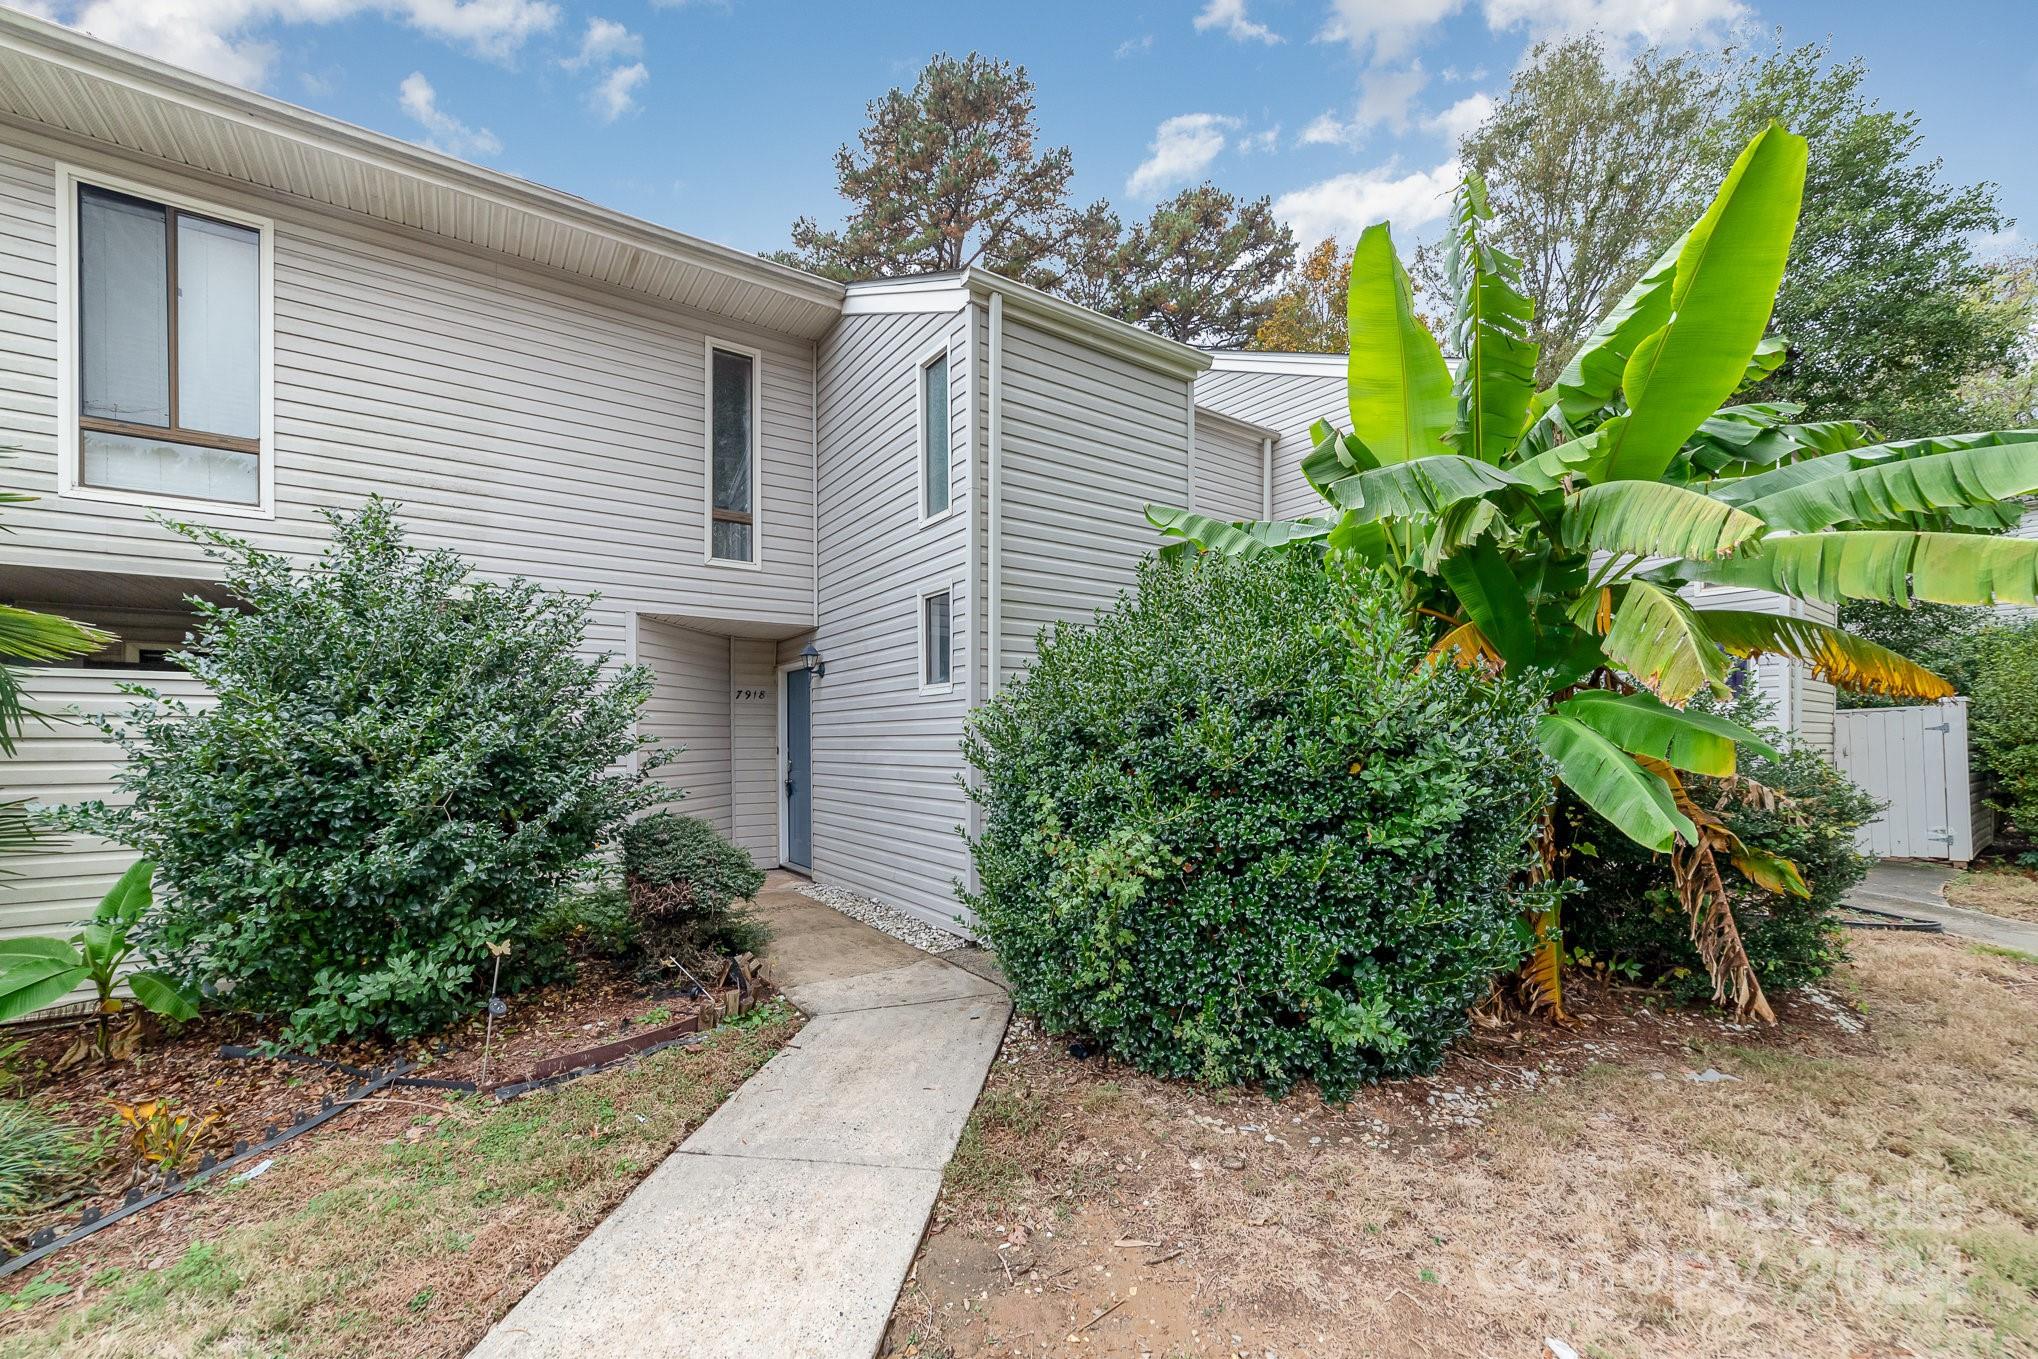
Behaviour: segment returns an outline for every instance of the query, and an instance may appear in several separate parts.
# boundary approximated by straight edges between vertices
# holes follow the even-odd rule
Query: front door
[[[789,866],[811,869],[811,673],[804,669],[794,669],[784,672],[782,689],[784,706],[785,762],[784,780],[785,860]]]

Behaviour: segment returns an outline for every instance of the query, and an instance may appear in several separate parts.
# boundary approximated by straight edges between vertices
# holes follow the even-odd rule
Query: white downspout
[[[1001,638],[1002,616],[1002,494],[1003,294],[992,292],[988,304],[988,350],[986,448],[987,478],[987,557],[986,576],[987,663],[986,698],[995,696],[999,688],[1002,652]]]
[[[1193,379],[1187,388],[1187,413],[1186,424],[1187,448],[1185,472],[1186,480],[1186,491],[1185,508],[1194,511],[1196,507],[1196,412]]]
[[[1272,436],[1263,436],[1261,441],[1262,461],[1262,519],[1270,521],[1274,515],[1273,462],[1273,452],[1274,440]]]

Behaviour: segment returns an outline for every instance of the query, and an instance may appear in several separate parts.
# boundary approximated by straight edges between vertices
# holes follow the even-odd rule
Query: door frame
[[[774,762],[775,804],[779,865],[783,867],[811,874],[812,865],[795,865],[789,858],[789,823],[784,775],[777,771],[783,769],[787,755],[787,711],[790,689],[785,679],[788,672],[807,669],[804,661],[779,663],[776,668],[778,694],[776,703],[777,739]],[[812,680],[809,689],[809,766],[808,777],[810,856],[811,846],[813,790],[812,785]]]

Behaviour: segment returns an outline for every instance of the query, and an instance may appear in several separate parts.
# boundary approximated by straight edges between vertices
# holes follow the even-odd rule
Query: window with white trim
[[[920,596],[920,630],[921,686],[923,690],[948,690],[952,685],[952,591],[945,588]]]
[[[950,509],[950,439],[948,358],[945,349],[923,362],[918,371],[919,386],[921,517],[929,520],[943,515]]]
[[[708,350],[708,415],[709,531],[707,556],[710,561],[751,564],[757,563],[757,495],[759,359],[756,353],[710,343]]]
[[[254,506],[262,502],[264,315],[263,231],[255,227],[87,183],[76,185],[74,314],[76,416],[76,459],[68,478],[80,488]]]

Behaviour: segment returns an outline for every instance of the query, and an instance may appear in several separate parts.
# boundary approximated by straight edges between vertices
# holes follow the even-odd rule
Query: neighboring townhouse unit
[[[640,728],[683,751],[657,774],[755,857],[952,924],[969,874],[961,738],[967,713],[1024,668],[1040,628],[1109,606],[1157,541],[1141,510],[1156,499],[1235,518],[1311,513],[1316,500],[1299,474],[1311,421],[1343,412],[1344,360],[1313,355],[1206,354],[979,270],[846,287],[113,48],[11,11],[0,11],[0,436],[0,488],[35,495],[0,520],[0,598],[101,624],[120,640],[80,665],[36,671],[30,691],[49,713],[118,711],[118,684],[138,678],[196,693],[162,658],[186,634],[189,596],[215,591],[213,565],[160,517],[218,527],[306,560],[327,536],[321,513],[388,496],[419,543],[458,549],[482,572],[598,596],[588,647],[649,667],[657,683]],[[51,929],[78,918],[126,862],[118,847],[66,840],[18,861],[0,896],[0,933]],[[84,725],[35,726],[0,771],[0,795],[54,803],[108,793],[119,753]]]

